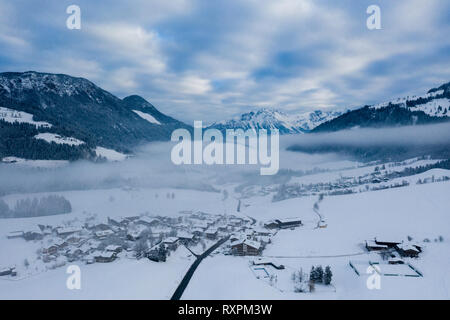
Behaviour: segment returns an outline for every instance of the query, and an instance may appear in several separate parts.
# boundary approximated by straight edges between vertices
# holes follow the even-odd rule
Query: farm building
[[[23,237],[25,240],[30,241],[37,240],[41,240],[44,238],[44,234],[42,232],[39,228],[36,228],[36,229],[24,232]]]
[[[401,244],[404,241],[393,239],[381,239],[375,238],[375,243],[379,245],[384,245],[390,248],[394,248],[397,245]]]
[[[376,243],[375,240],[367,240],[365,246],[368,251],[378,251],[387,250],[388,248],[388,246],[387,245],[379,244]]]
[[[261,244],[258,242],[245,239],[245,240],[238,243],[234,244],[231,246],[233,254],[238,255],[259,255],[261,252]]]
[[[263,226],[268,229],[273,229],[277,228],[282,229],[292,228],[303,225],[301,219],[297,218],[285,218],[281,219],[275,219],[270,221]]]
[[[4,276],[8,275],[12,276],[16,276],[17,274],[15,267],[10,267],[6,268],[0,269],[0,276]]]
[[[116,253],[114,252],[105,252],[107,251],[95,254],[94,258],[96,262],[105,263],[111,262],[115,260],[117,257]]]
[[[268,229],[274,229],[278,228],[279,224],[273,220],[272,220],[268,221],[268,222],[264,224],[264,227]]]
[[[24,232],[22,231],[11,231],[13,232],[9,232],[7,236],[8,239],[20,238],[24,236]]]

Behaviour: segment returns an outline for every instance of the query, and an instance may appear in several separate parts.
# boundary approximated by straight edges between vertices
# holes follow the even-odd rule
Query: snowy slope
[[[2,107],[0,107],[0,120],[2,120],[11,123],[26,123],[34,125],[37,127],[44,127],[49,128],[52,126],[50,123],[42,121],[34,121],[33,119],[33,115],[29,113],[25,112]]]
[[[137,110],[133,110],[133,112],[134,112],[142,118],[146,120],[151,123],[160,125],[162,124],[151,115]]]
[[[440,87],[436,89],[431,89],[427,94],[420,96],[404,97],[378,104],[373,105],[372,108],[377,109],[384,108],[390,105],[399,105],[412,111],[422,111],[426,114],[433,117],[450,117],[450,84],[445,84]]]
[[[75,138],[71,137],[64,137],[56,134],[50,133],[40,133],[33,138],[37,139],[41,139],[50,143],[53,142],[58,144],[79,145],[83,144],[84,142]]]

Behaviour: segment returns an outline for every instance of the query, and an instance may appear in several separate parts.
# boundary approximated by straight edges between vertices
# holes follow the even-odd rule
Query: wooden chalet
[[[262,249],[261,243],[257,242],[246,239],[244,240],[239,242],[231,246],[233,254],[238,255],[244,256],[248,255],[253,256],[259,255],[261,252],[261,247]]]

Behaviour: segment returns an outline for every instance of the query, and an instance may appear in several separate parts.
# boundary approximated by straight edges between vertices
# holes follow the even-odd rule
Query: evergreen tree
[[[323,281],[325,285],[330,285],[332,278],[332,272],[330,266],[326,266],[325,271],[323,277]]]

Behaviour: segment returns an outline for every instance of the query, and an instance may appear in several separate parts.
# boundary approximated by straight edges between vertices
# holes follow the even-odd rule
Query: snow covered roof
[[[62,235],[60,234],[65,234],[78,232],[82,230],[81,228],[77,227],[60,227],[56,229],[57,233],[57,234]]]
[[[119,249],[121,249],[121,247],[117,245],[109,245],[104,249],[107,251],[115,251]]]
[[[191,239],[195,236],[193,234],[189,233],[180,233],[179,235],[178,233],[178,238],[185,239]]]
[[[115,254],[114,252],[102,251],[104,252],[97,253],[96,252],[95,257],[108,258],[112,258]]]
[[[419,249],[418,249],[414,246],[408,243],[403,243],[398,245],[398,248],[405,251],[411,251],[420,252]]]
[[[252,247],[256,249],[260,249],[261,245],[261,243],[259,242],[246,239],[243,243],[247,245],[248,246]]]
[[[13,231],[8,233],[8,237],[18,237],[23,236],[24,232],[22,231]]]
[[[399,243],[399,244],[403,242],[404,241],[399,239],[385,238],[385,237],[378,239],[376,236],[375,241],[375,242],[380,243],[380,242],[385,243]]]
[[[170,244],[176,243],[179,239],[178,237],[169,237],[165,239],[164,238],[163,243]]]
[[[151,223],[155,222],[159,222],[159,219],[146,216],[141,217],[138,221],[138,222]]]
[[[101,230],[103,231],[99,231],[95,232],[95,235],[99,237],[110,235],[115,233],[111,230]]]
[[[283,223],[300,222],[301,220],[302,219],[295,217],[291,217],[293,218],[284,218],[276,219],[276,221],[278,221],[282,223]]]
[[[371,247],[382,248],[389,248],[385,245],[378,244],[374,241],[376,240],[366,240],[366,245]]]
[[[259,242],[246,239],[242,240],[238,243],[232,245],[234,246],[242,244],[244,244],[255,249],[259,250],[261,246],[261,243]]]

